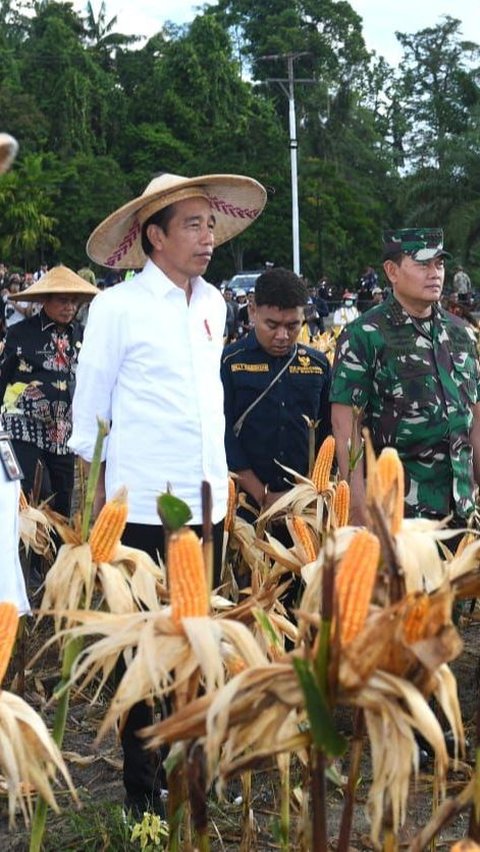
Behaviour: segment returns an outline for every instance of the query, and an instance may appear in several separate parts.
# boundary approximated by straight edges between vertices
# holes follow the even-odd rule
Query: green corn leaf
[[[316,681],[311,663],[305,659],[293,658],[293,664],[305,698],[305,704],[310,724],[310,729],[313,742],[316,748],[324,752],[327,757],[339,757],[346,751],[347,745],[346,739],[336,731],[324,697]]]
[[[167,490],[167,492],[160,494],[157,500],[157,511],[164,527],[166,527],[168,531],[172,532],[177,530],[186,524],[192,518],[192,514],[188,505],[182,500],[176,497]]]
[[[265,611],[259,608],[254,608],[252,611],[253,616],[259,625],[263,633],[272,646],[276,648],[281,648],[281,643],[279,637]]]

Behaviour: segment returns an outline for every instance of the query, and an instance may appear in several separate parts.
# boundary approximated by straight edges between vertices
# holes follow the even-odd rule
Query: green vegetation
[[[27,269],[61,261],[76,268],[85,263],[85,242],[91,230],[105,215],[143,190],[153,174],[165,170],[187,175],[235,171],[253,176],[269,188],[269,206],[255,227],[218,251],[208,274],[212,281],[231,276],[236,269],[260,266],[267,260],[292,265],[288,100],[277,81],[287,76],[286,58],[266,58],[296,53],[295,65],[302,273],[316,280],[323,272],[339,283],[354,283],[366,264],[378,265],[380,229],[405,225],[443,225],[455,262],[464,264],[480,286],[480,47],[462,38],[460,21],[447,16],[418,32],[397,34],[405,55],[398,70],[365,48],[361,19],[348,3],[329,0],[222,0],[198,13],[190,26],[167,25],[147,39],[116,33],[116,19],[108,16],[108,3],[102,3],[96,19],[90,2],[79,15],[70,2],[5,0],[0,5],[0,111],[3,129],[18,137],[21,152],[15,167],[0,182],[0,259]]]

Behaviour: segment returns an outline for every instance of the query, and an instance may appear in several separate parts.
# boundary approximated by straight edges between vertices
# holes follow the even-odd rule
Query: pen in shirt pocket
[[[207,319],[205,317],[204,321],[204,325],[207,335],[208,340],[211,341],[212,339],[212,337],[209,324]]]

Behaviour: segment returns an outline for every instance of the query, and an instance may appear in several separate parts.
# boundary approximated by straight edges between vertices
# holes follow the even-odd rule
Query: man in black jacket
[[[226,443],[227,462],[230,470],[237,473],[240,485],[257,507],[266,507],[292,486],[282,464],[304,475],[308,473],[309,459],[309,421],[317,424],[317,446],[330,431],[330,411],[328,399],[330,382],[330,366],[324,354],[312,348],[297,344],[308,296],[306,283],[289,269],[273,268],[260,275],[256,283],[253,310],[254,327],[245,337],[226,347],[222,356],[221,373],[225,393]]]

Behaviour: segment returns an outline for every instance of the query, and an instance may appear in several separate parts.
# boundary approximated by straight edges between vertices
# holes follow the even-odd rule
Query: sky
[[[424,3],[417,0],[400,0],[396,3],[385,0],[350,0],[351,5],[363,19],[363,31],[367,48],[383,55],[391,65],[397,65],[401,59],[402,51],[394,35],[395,31],[411,33],[436,25],[445,14],[461,20],[463,37],[480,44],[480,17],[476,0],[430,0]],[[201,1],[194,4],[189,0],[110,0],[105,0],[108,21],[116,15],[118,19],[116,30],[123,33],[150,36],[161,29],[164,22],[168,20],[178,24],[187,23],[192,20],[198,10],[205,4]],[[75,0],[74,5],[78,11],[84,11],[86,4],[83,0]],[[95,13],[99,9],[101,0],[91,0]]]

